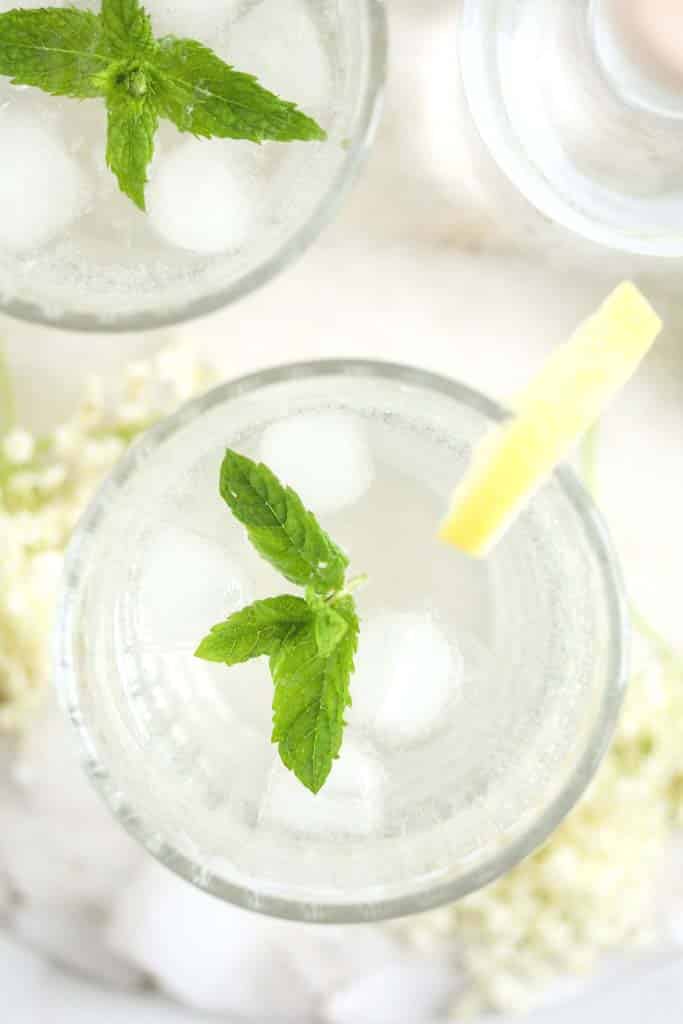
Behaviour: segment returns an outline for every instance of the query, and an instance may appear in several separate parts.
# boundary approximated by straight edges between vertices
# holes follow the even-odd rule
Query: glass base
[[[530,202],[552,220],[593,241],[622,251],[667,257],[683,256],[683,151],[680,120],[683,113],[683,86],[661,80],[629,50],[617,32],[610,0],[514,0],[464,0],[461,40],[461,64],[468,104],[483,140],[500,167]]]

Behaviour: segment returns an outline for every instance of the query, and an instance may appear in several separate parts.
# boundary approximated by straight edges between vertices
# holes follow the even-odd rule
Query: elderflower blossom
[[[683,826],[683,663],[670,652],[652,649],[641,653],[641,666],[634,674],[614,743],[586,795],[544,847],[492,885],[451,906],[422,916],[406,926],[409,939],[424,947],[450,945],[456,948],[469,986],[454,1009],[460,1018],[473,1017],[488,1010],[524,1012],[539,1002],[550,984],[564,974],[583,975],[595,968],[603,954],[620,947],[646,945],[655,940],[653,883],[674,830]]]
[[[100,378],[90,380],[75,415],[46,438],[36,438],[23,428],[12,428],[0,442],[0,732],[18,732],[27,727],[39,705],[49,677],[49,638],[64,549],[85,506],[97,487],[135,437],[153,423],[172,412],[179,404],[204,390],[210,382],[210,374],[189,352],[179,348],[127,367],[122,384],[110,394]]]

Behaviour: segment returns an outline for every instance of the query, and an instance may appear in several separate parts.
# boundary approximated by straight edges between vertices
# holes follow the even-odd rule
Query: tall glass
[[[591,240],[621,251],[664,257],[683,256],[683,150],[679,144],[683,111],[683,38],[679,29],[670,49],[678,48],[679,74],[671,73],[671,55],[662,43],[665,0],[464,0],[460,36],[460,60],[468,105],[482,139],[503,172],[533,205],[555,222]]]
[[[378,120],[386,63],[386,20],[382,0],[259,0],[198,3],[196,14],[183,8],[180,14],[165,0],[147,0],[155,32],[199,37],[231,65],[258,76],[263,85],[298,105],[328,132],[327,142],[254,144],[246,141],[193,139],[162,120],[155,142],[156,154],[146,192],[148,213],[143,215],[121,191],[104,161],[106,123],[103,103],[51,97],[35,89],[16,88],[0,77],[0,144],[14,155],[0,178],[0,304],[3,311],[24,320],[90,331],[142,330],[185,320],[222,308],[271,279],[304,251],[333,216],[366,156]],[[90,0],[76,0],[75,6],[90,7]]]
[[[56,679],[64,708],[76,732],[86,771],[115,816],[155,857],[191,882],[220,898],[266,914],[309,921],[362,921],[416,912],[462,896],[508,870],[549,835],[583,793],[607,747],[621,702],[625,679],[626,620],[619,571],[602,520],[570,468],[563,468],[542,488],[489,559],[477,562],[436,541],[435,530],[475,443],[507,414],[498,405],[462,385],[425,372],[388,364],[338,361],[277,368],[223,385],[151,430],[126,456],[90,506],[69,548],[55,647]],[[342,754],[321,794],[312,797],[282,766],[270,741],[272,686],[265,660],[230,669],[198,661],[192,651],[211,626],[248,602],[292,589],[257,557],[217,493],[218,470],[226,445],[268,462],[303,495],[333,537],[351,556],[351,572],[368,573],[370,582],[358,595],[361,637]]]

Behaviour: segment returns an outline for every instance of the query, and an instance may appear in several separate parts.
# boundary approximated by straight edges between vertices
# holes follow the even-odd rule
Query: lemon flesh
[[[608,404],[629,380],[659,334],[663,324],[646,299],[632,283],[623,283],[611,294],[597,312],[577,329],[572,338],[553,353],[536,377],[515,402],[513,418],[487,436],[476,449],[471,466],[454,493],[450,512],[440,527],[440,538],[473,556],[484,558],[554,468],[571,452],[581,435],[599,418]]]

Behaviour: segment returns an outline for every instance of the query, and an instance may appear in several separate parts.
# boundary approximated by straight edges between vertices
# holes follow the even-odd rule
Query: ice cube
[[[171,35],[196,39],[210,46],[214,46],[217,38],[219,39],[240,5],[241,0],[147,0],[145,6],[151,16],[154,31],[157,36]]]
[[[289,101],[296,102],[305,112],[315,116],[323,111],[328,100],[331,86],[330,63],[326,53],[321,29],[314,22],[310,4],[301,0],[264,0],[252,8],[231,27],[228,36],[226,58],[237,67],[257,76],[263,85]]]
[[[369,835],[379,828],[382,818],[382,770],[372,757],[363,752],[347,737],[344,742],[340,757],[335,763],[323,790],[314,795],[275,757],[270,777],[259,815],[259,824],[264,827],[273,827],[306,836],[355,835]]]
[[[159,234],[174,246],[202,253],[218,253],[238,250],[248,237],[256,216],[267,160],[267,147],[237,140],[227,142],[191,139],[185,142],[155,165],[147,190],[148,206],[150,221]]]
[[[218,489],[219,468],[224,454],[224,446],[200,459],[185,475],[176,494],[171,496],[164,517],[165,521],[196,533],[225,547],[237,544],[242,553],[246,550],[242,525],[233,517]],[[255,563],[252,559],[250,566],[252,570]]]
[[[297,927],[244,912],[207,896],[153,863],[148,863],[134,881],[122,891],[113,914],[108,934],[111,948],[153,977],[160,987],[188,1006],[208,1012],[242,1015],[248,1019],[305,1019],[312,1009],[312,994],[289,958],[289,945],[296,941]]]
[[[353,703],[348,718],[350,723],[370,730],[381,745],[398,746],[424,741],[436,730],[460,693],[464,671],[464,662],[458,649],[428,612],[395,613],[383,612],[365,618],[361,632],[356,672],[351,685]]]
[[[69,153],[55,128],[39,122],[33,116],[7,108],[0,108],[0,149],[11,156],[0,161],[0,245],[18,253],[25,253],[46,245],[67,228],[87,208],[92,192],[91,182],[77,162]]]
[[[370,448],[362,425],[348,414],[340,412],[322,412],[298,415],[271,425],[264,431],[260,446],[260,457],[281,479],[298,493],[305,505],[319,515],[325,515],[347,508],[359,500],[370,486],[374,478],[374,467]]]
[[[249,731],[260,737],[269,737],[272,730],[272,710],[273,688],[267,658],[259,658],[245,664],[229,669],[221,665],[216,666],[215,680],[224,701],[230,708],[236,720]]]
[[[414,957],[401,959],[369,975],[360,978],[330,998],[324,1010],[323,1019],[330,1024],[413,1024],[419,1021],[433,1021],[445,1018],[450,998],[455,988],[455,973],[449,963]]]
[[[173,526],[167,526],[160,529],[145,552],[138,599],[141,631],[144,641],[161,649],[190,647],[194,649],[210,628],[250,602],[249,584],[244,571],[224,548],[200,536]]]

